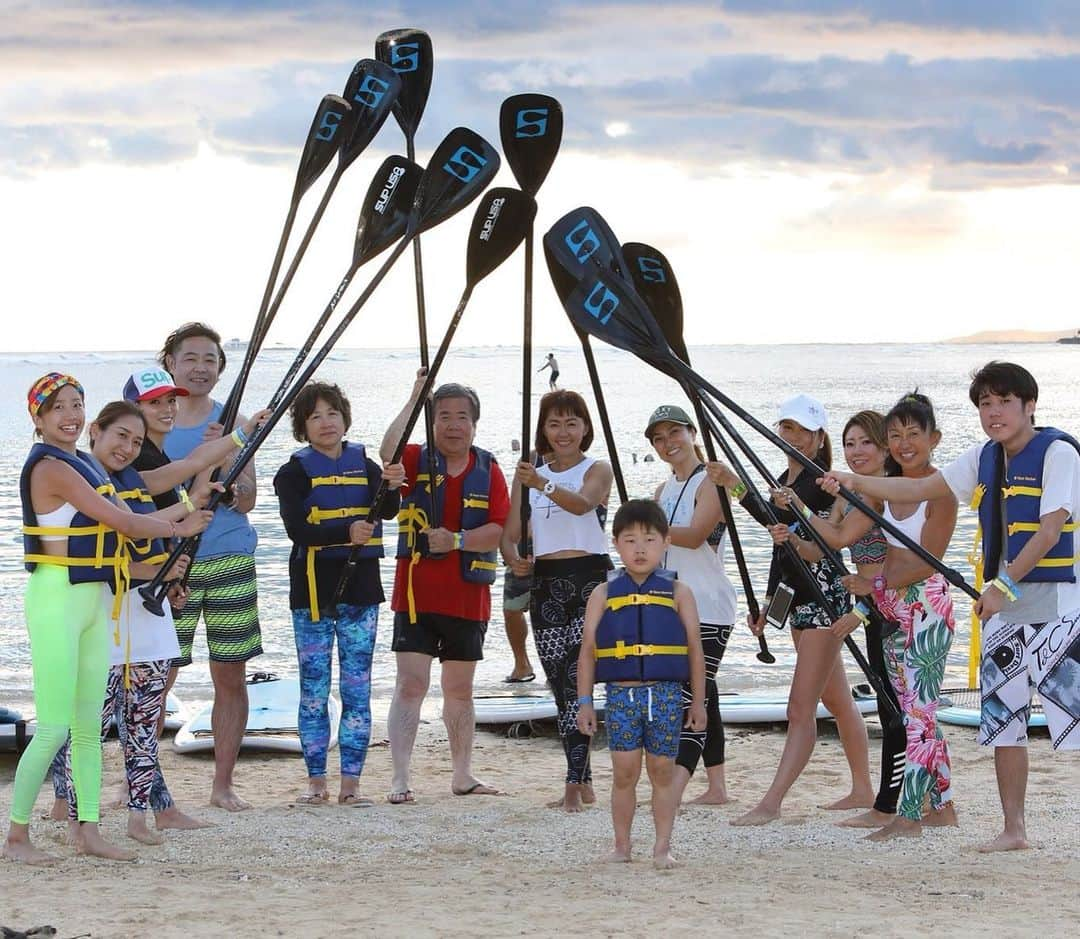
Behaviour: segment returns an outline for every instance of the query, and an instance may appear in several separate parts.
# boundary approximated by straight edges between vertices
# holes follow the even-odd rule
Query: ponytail
[[[826,471],[831,470],[833,457],[831,440],[827,431],[822,428],[822,442],[813,460]]]

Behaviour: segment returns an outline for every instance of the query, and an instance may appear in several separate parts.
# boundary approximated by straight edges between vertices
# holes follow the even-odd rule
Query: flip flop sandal
[[[308,806],[323,806],[328,804],[329,800],[329,795],[326,791],[322,793],[306,793],[296,797],[293,801],[293,805]]]
[[[524,676],[517,677],[510,675],[503,679],[503,683],[526,683],[534,681],[536,677],[534,673],[530,673]]]
[[[337,800],[339,805],[350,807],[372,807],[374,804],[373,800],[354,793],[343,796],[339,796]]]
[[[392,792],[387,795],[387,802],[392,805],[415,804],[414,792],[410,789],[399,792]]]

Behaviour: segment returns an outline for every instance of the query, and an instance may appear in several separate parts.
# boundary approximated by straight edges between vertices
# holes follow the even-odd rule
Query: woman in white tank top
[[[708,780],[708,789],[692,801],[699,804],[723,804],[729,801],[725,778],[725,738],[719,707],[716,677],[736,615],[736,592],[724,569],[723,510],[714,485],[709,482],[696,443],[696,428],[683,408],[665,405],[654,410],[645,431],[659,458],[671,466],[672,474],[653,494],[669,520],[671,543],[662,566],[678,573],[679,580],[691,587],[698,606],[706,665],[706,704],[707,724],[705,732],[682,731],[676,762],[675,779],[680,798],[700,759],[704,762]],[[684,687],[684,706],[690,706],[689,685]],[[719,539],[712,538],[719,529]]]
[[[558,708],[558,725],[567,761],[564,795],[551,805],[574,813],[595,800],[589,763],[589,738],[577,728],[577,672],[586,603],[596,585],[604,582],[610,566],[604,523],[613,476],[610,464],[584,455],[593,440],[592,422],[584,399],[574,391],[560,390],[548,393],[541,399],[534,448],[545,464],[538,467],[527,461],[518,462],[512,494],[512,506],[502,542],[512,549],[504,554],[516,576],[532,575],[530,614],[536,648]],[[523,488],[528,491],[533,558],[520,558],[515,547],[523,540],[520,519]]]

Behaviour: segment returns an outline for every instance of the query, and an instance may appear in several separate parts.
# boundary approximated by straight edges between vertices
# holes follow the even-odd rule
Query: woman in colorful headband
[[[16,770],[4,857],[33,864],[49,863],[53,858],[31,845],[28,822],[39,789],[54,756],[71,732],[73,775],[79,798],[79,827],[76,848],[81,852],[114,859],[130,859],[135,856],[104,841],[98,829],[101,775],[100,714],[108,670],[108,628],[104,594],[109,583],[126,580],[123,540],[191,536],[206,528],[210,514],[196,511],[179,525],[151,515],[137,515],[115,500],[113,487],[89,455],[79,451],[76,445],[85,423],[83,387],[71,376],[52,372],[37,380],[28,393],[28,408],[41,443],[35,443],[23,467],[20,482],[26,567],[31,574],[25,594],[26,623],[30,637],[37,729]]]

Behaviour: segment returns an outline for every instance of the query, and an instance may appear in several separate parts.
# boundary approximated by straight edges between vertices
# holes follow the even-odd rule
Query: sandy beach
[[[783,743],[783,734],[771,728],[729,728],[728,779],[738,805],[685,808],[675,827],[675,849],[684,864],[674,872],[656,872],[648,860],[653,828],[645,805],[635,823],[637,861],[628,866],[598,863],[609,847],[610,762],[604,750],[593,753],[599,805],[575,817],[543,806],[561,788],[562,752],[553,734],[521,740],[478,731],[474,765],[477,775],[510,793],[501,797],[455,797],[449,793],[449,765],[442,723],[434,719],[422,725],[414,765],[417,802],[409,807],[386,805],[390,763],[386,747],[372,748],[361,789],[379,801],[374,808],[290,807],[304,780],[298,756],[243,755],[237,785],[257,808],[237,816],[203,806],[213,765],[210,756],[181,756],[163,746],[165,772],[180,806],[217,823],[197,832],[170,832],[164,847],[137,846],[138,861],[122,865],[74,856],[60,824],[35,820],[34,838],[63,859],[49,870],[0,863],[0,923],[23,929],[49,922],[64,936],[113,937],[431,935],[652,935],[676,928],[712,928],[729,935],[919,936],[931,930],[952,935],[1063,935],[1080,919],[1080,812],[1080,755],[1052,754],[1045,735],[1033,741],[1028,826],[1035,847],[1029,852],[983,856],[973,848],[997,833],[1000,820],[991,755],[975,745],[973,730],[949,729],[961,829],[928,831],[921,840],[868,845],[861,832],[835,827],[837,816],[816,807],[840,795],[847,778],[838,739],[826,722],[810,766],[789,797],[783,822],[759,829],[735,829],[726,823],[766,788]],[[116,743],[109,742],[105,759],[106,792],[112,792],[122,773]],[[0,766],[0,805],[9,805],[15,758],[5,755]],[[131,846],[123,834],[124,811],[111,809],[102,822],[107,836]],[[43,787],[37,810],[48,811],[51,792]],[[705,785],[700,776],[690,784],[690,798]]]

